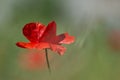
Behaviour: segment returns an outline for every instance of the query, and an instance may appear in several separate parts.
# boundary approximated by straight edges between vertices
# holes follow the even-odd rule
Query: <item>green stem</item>
[[[51,72],[51,70],[49,61],[48,56],[48,52],[46,48],[45,51],[46,57],[47,67],[48,67],[50,74]]]

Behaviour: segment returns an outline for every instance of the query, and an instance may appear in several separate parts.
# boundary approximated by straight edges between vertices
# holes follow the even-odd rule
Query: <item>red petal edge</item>
[[[19,42],[15,44],[17,45],[17,46],[22,48],[33,49],[37,49],[41,50],[46,48],[50,48],[50,47],[49,43],[39,42],[41,43],[27,43],[23,42]]]
[[[65,33],[58,36],[60,38],[64,36],[64,39],[58,43],[62,44],[70,44],[74,42],[75,38],[74,37],[69,35],[68,33]]]
[[[18,42],[15,44],[19,47],[24,48],[33,49],[35,46],[35,44],[31,43],[19,42]]]

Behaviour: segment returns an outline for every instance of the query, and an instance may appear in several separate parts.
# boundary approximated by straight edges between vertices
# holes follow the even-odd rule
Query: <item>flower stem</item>
[[[48,52],[46,48],[45,51],[46,57],[47,67],[48,67],[50,74],[51,72],[51,70],[49,61],[48,56]]]

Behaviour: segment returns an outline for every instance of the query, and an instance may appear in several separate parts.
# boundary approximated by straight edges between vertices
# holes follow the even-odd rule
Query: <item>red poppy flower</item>
[[[23,31],[24,36],[31,42],[25,43],[27,42],[20,42],[16,43],[17,46],[23,48],[34,49],[38,49],[40,50],[48,48],[55,52],[60,53],[58,54],[63,55],[66,49],[65,47],[61,46],[61,44],[69,44],[74,42],[74,37],[69,35],[68,33],[64,33],[59,35],[56,35],[56,23],[54,21],[50,22],[47,26],[47,27],[41,23],[36,23],[32,22],[34,23],[29,23],[24,26]]]

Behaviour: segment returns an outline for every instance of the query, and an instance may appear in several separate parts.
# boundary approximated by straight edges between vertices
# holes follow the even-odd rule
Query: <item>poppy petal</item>
[[[68,33],[65,33],[58,36],[59,39],[58,39],[60,42],[59,42],[60,44],[69,44],[74,42],[74,37],[69,35]],[[61,40],[61,41],[60,40]]]
[[[26,37],[26,38],[32,42],[39,42],[39,39],[42,35],[45,30],[45,26],[43,24],[39,23],[29,23],[25,25],[23,29],[23,33]]]
[[[21,42],[18,42],[15,44],[19,47],[24,48],[33,49],[34,48],[36,44],[30,43]]]
[[[38,43],[35,47],[37,49],[41,50],[46,48],[50,48],[50,47],[49,43],[42,42]]]
[[[65,37],[65,35],[63,34],[61,34],[57,36],[52,39],[51,42],[53,44],[61,44],[59,42],[63,41]]]
[[[42,42],[38,43],[27,43],[23,42],[19,42],[15,44],[18,45],[16,46],[23,48],[33,49],[37,49],[41,50],[46,48],[50,48],[50,45],[47,43]]]
[[[58,53],[59,55],[63,55],[66,50],[66,48],[62,46],[58,45],[50,44],[51,50]]]
[[[50,22],[46,28],[46,29],[43,34],[39,41],[42,42],[51,42],[51,41],[56,35],[56,24],[53,20],[52,22]]]

